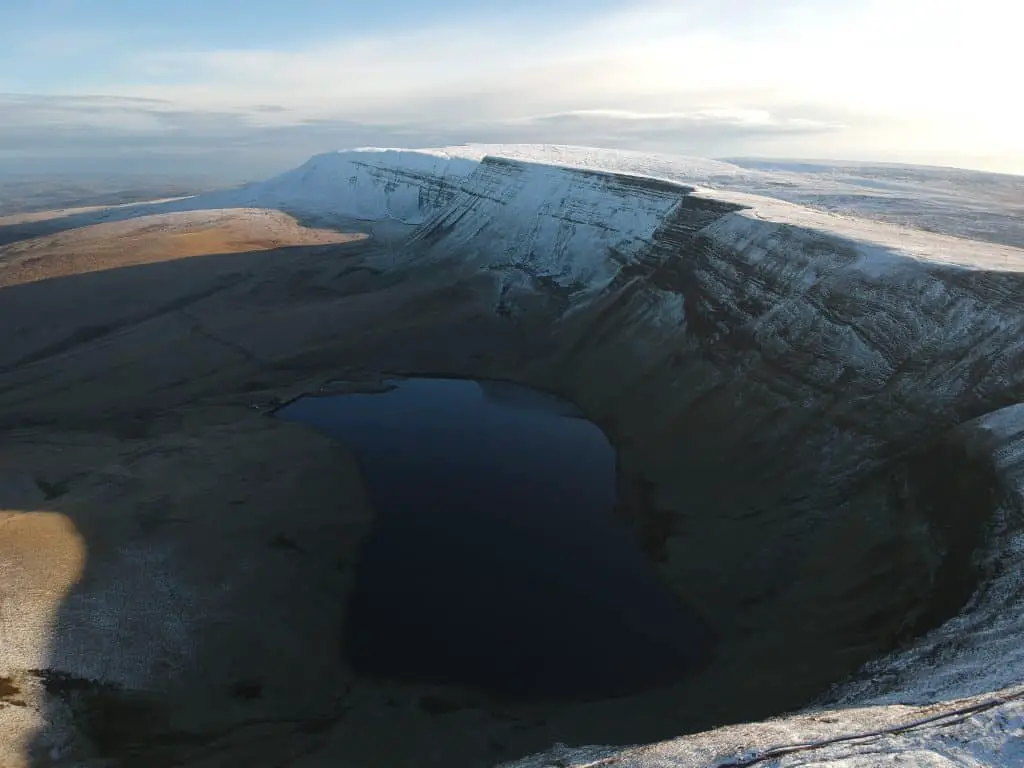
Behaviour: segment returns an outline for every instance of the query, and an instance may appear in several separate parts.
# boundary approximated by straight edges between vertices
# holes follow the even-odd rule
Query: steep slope
[[[703,611],[724,638],[718,661],[692,689],[712,721],[762,716],[797,706],[872,658],[903,645],[952,616],[975,594],[961,627],[991,626],[991,612],[1019,614],[1019,594],[1002,588],[976,588],[1007,562],[1021,522],[995,488],[1005,470],[988,468],[950,427],[1017,402],[1024,390],[1024,293],[1024,252],[845,219],[747,195],[703,192],[649,179],[486,157],[445,207],[423,225],[401,251],[407,267],[488,279],[495,311],[528,329],[539,311],[556,352],[530,362],[517,376],[567,393],[607,427],[620,445],[625,509],[634,519],[667,579]],[[1024,678],[1024,668],[981,651],[983,643],[966,629],[957,644],[957,685],[918,685],[916,694],[889,683],[890,695],[922,704],[953,695],[977,695]],[[942,678],[937,650],[927,670],[906,660],[888,662],[925,680]],[[832,694],[847,705],[867,700],[865,694]],[[1007,450],[1002,439],[988,442],[982,456]],[[997,608],[983,597],[994,590],[1002,596]]]
[[[916,166],[760,162],[737,160],[714,161],[683,156],[557,145],[471,145],[467,147],[448,147],[444,151],[461,156],[488,154],[536,162],[646,176],[770,197],[818,210],[860,217],[867,220],[902,225],[932,232],[1015,246],[1024,247],[1024,177],[951,169],[939,169]]]
[[[433,209],[447,202],[446,188],[468,174],[487,155],[530,162],[648,177],[769,197],[819,210],[860,217],[868,220],[914,227],[942,234],[972,238],[1020,247],[1024,242],[1021,226],[1021,195],[1024,179],[958,170],[909,167],[868,167],[799,165],[717,161],[682,156],[559,145],[501,144],[475,144],[423,150],[358,150],[318,155],[296,170],[252,186],[245,198],[232,200],[231,207],[258,205],[316,208],[322,215],[348,213],[359,218],[393,218],[420,223],[422,210]],[[388,182],[374,183],[388,173],[399,174],[389,181],[399,196],[405,184],[424,184],[426,196],[410,219],[400,204],[385,215]]]
[[[412,151],[365,149],[318,155],[294,170],[233,194],[234,208],[257,204],[262,207],[281,207],[324,216],[342,215],[353,218],[372,220],[394,220],[406,224],[419,224],[430,213],[448,202],[459,179],[469,175],[477,164],[474,160],[450,155],[443,151]]]
[[[461,179],[467,177],[486,155],[538,163],[648,177],[768,197],[827,212],[1019,247],[1024,245],[1024,232],[1021,225],[1023,178],[949,169],[932,169],[914,166],[869,166],[727,162],[682,156],[560,145],[514,144],[472,144],[431,149],[404,150],[367,148],[319,154],[295,170],[234,190],[213,192],[178,201],[132,205],[95,212],[90,223],[159,213],[210,208],[272,208],[330,221],[353,220],[416,224],[446,205]]]
[[[570,173],[559,167],[486,157],[446,208],[425,223],[406,245],[419,263],[446,260],[457,252],[460,263],[470,270],[489,270],[551,284],[559,288],[592,292],[605,288],[622,267],[633,263],[650,247],[656,232],[689,189],[675,184],[637,177],[579,170]]]

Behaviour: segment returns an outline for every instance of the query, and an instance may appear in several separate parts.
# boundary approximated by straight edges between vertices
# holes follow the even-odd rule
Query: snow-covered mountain
[[[1024,247],[1024,177],[958,170],[858,164],[784,163],[740,159],[728,162],[671,155],[557,145],[475,144],[440,148],[411,150],[370,148],[324,153],[281,175],[234,190],[205,194],[188,202],[146,208],[153,213],[192,209],[197,203],[207,207],[271,207],[292,210],[317,219],[346,218],[416,224],[448,202],[460,180],[469,176],[484,157],[500,157],[535,163],[647,177],[718,190],[751,194],[783,201],[823,212],[1017,247]],[[109,209],[97,219],[110,220],[139,215],[137,208]]]
[[[453,217],[460,218],[459,238],[476,237],[488,216],[521,228],[525,217],[536,224],[548,213],[573,226],[572,239],[591,237],[595,228],[605,232],[606,246],[618,250],[625,240],[650,239],[652,222],[660,219],[689,191],[700,187],[700,198],[747,210],[744,216],[836,235],[914,258],[979,265],[1002,270],[1017,268],[1020,250],[927,232],[882,221],[886,216],[865,217],[855,204],[836,212],[787,203],[783,194],[762,194],[772,177],[722,162],[664,155],[551,145],[470,145],[427,150],[361,149],[317,155],[298,168],[264,182],[198,197],[204,207],[271,207],[322,218],[351,219],[421,225],[436,217],[418,236],[450,227]],[[508,234],[516,242],[527,236],[549,243],[548,232]],[[876,263],[879,252],[868,248],[860,253],[861,264]],[[184,209],[196,205],[188,200],[170,204]],[[480,218],[479,227],[464,219],[468,214]],[[590,170],[596,174],[569,173],[567,169]],[[945,226],[953,234],[963,223]],[[821,194],[822,185],[804,184]]]
[[[388,268],[437,268],[457,279],[489,280],[495,314],[526,316],[541,295],[558,307],[550,335],[565,342],[559,384],[587,409],[666,440],[630,449],[658,485],[665,505],[688,510],[684,534],[668,536],[663,571],[717,625],[752,640],[728,647],[736,656],[764,652],[792,675],[812,649],[847,646],[862,624],[885,628],[859,635],[858,655],[893,647],[876,632],[903,637],[903,648],[875,660],[822,700],[816,713],[730,728],[638,750],[560,750],[522,765],[593,765],[612,755],[619,765],[868,765],[905,760],[931,765],[1016,765],[1024,761],[1024,651],[1017,639],[1024,630],[1024,476],[1020,472],[1024,429],[1019,402],[1024,392],[1024,250],[884,223],[887,190],[880,183],[842,215],[785,202],[811,193],[788,169],[747,169],[721,162],[566,147],[500,146],[419,151],[365,150],[317,156],[296,171],[228,194],[228,203],[410,225]],[[710,572],[701,554],[728,551],[737,551],[728,582],[694,585],[695,574]],[[936,228],[970,232],[969,205]],[[758,622],[785,615],[791,625],[774,637]],[[894,181],[887,191],[906,196],[909,182]],[[870,187],[850,174],[836,185]],[[989,239],[1013,241],[1016,233],[994,232]],[[746,480],[722,489],[723,476]],[[774,197],[750,194],[772,188]]]
[[[487,156],[642,176],[769,197],[827,212],[1008,245],[1024,246],[1024,177],[949,169],[861,164],[787,163],[738,159],[734,163],[671,155],[556,145],[503,145],[479,144],[413,151],[370,149],[321,154],[294,170],[251,187],[255,199],[285,201],[300,199],[305,209],[316,208],[327,198],[335,202],[334,212],[345,209],[377,219],[375,212],[364,208],[363,194],[368,184],[390,184],[376,172],[374,178],[364,177],[373,168],[403,169],[400,174],[415,186],[419,176],[452,181],[470,174],[475,164]],[[427,185],[424,206],[444,201],[430,198],[440,190]],[[397,203],[390,216],[405,221],[401,203]],[[395,194],[402,195],[400,179],[391,178]]]
[[[476,159],[454,156],[443,151],[410,151],[368,148],[345,153],[329,153],[315,156],[302,166],[235,194],[233,202],[237,205],[256,204],[265,207],[285,206],[308,214],[335,215],[342,213],[351,218],[374,220],[392,220],[407,224],[420,224],[427,213],[447,203],[458,180],[471,174],[477,164]]]

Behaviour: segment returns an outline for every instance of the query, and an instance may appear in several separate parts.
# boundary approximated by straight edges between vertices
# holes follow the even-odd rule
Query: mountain
[[[140,718],[128,721],[127,748],[145,763],[141,732],[178,765],[253,765],[253,750],[278,749],[280,765],[391,763],[453,765],[445,749],[464,749],[476,766],[562,742],[641,747],[556,748],[520,766],[571,766],[1020,765],[1024,712],[1024,251],[1014,245],[1012,189],[1000,206],[958,177],[943,186],[925,171],[792,169],[572,147],[504,145],[413,150],[363,149],[317,155],[297,169],[239,189],[0,226],[0,242],[28,273],[59,252],[71,265],[61,274],[4,287],[0,310],[15,333],[0,363],[4,472],[13,467],[12,509],[64,511],[80,528],[32,512],[4,528],[41,525],[34,565],[65,541],[64,600],[37,564],[2,599],[3,663],[22,675],[7,686],[42,686],[50,704],[38,749],[73,764],[84,703],[36,673],[45,666]],[[400,692],[348,674],[335,645],[355,543],[372,518],[353,461],[338,447],[264,417],[266,406],[314,390],[374,388],[392,374],[461,376],[515,382],[564,396],[604,430],[618,450],[619,514],[631,523],[663,580],[705,619],[719,640],[709,665],[677,687],[625,699],[518,708],[450,688]],[[203,255],[185,248],[216,234],[220,219],[260,237]],[[295,222],[268,209],[368,237],[283,239]],[[177,260],[137,256],[145,237],[180,249]],[[272,722],[275,736],[259,743],[237,728]],[[11,705],[0,716],[37,725],[36,710]],[[59,618],[51,638],[41,617],[51,606]],[[894,211],[934,230],[889,222]],[[105,238],[104,262],[95,262],[92,240]]]
[[[544,315],[555,352],[533,363],[534,377],[570,395],[618,437],[646,436],[623,451],[624,472],[657,488],[656,511],[671,521],[657,545],[663,575],[719,627],[729,627],[723,654],[777,669],[758,678],[759,696],[770,690],[790,707],[843,666],[850,678],[820,701],[840,709],[680,740],[619,755],[619,765],[699,764],[711,743],[723,760],[739,749],[753,762],[760,744],[822,742],[817,764],[871,765],[870,748],[958,761],[965,750],[944,737],[951,722],[983,764],[1011,765],[1018,748],[1008,732],[1023,716],[1024,654],[1017,640],[1024,614],[1022,535],[1024,411],[1018,404],[1024,391],[1024,250],[825,212],[746,192],[767,179],[729,164],[561,147],[486,147],[422,152],[357,152],[318,156],[296,171],[247,190],[246,203],[280,205],[295,211],[415,224],[390,258],[390,270],[436,271],[478,285],[497,315],[530,327],[532,317]],[[560,765],[589,764],[592,753],[559,753]],[[712,579],[726,560],[729,578]],[[710,710],[724,705],[705,692]],[[743,685],[732,696],[753,696]]]
[[[351,183],[350,192],[363,189],[350,180],[360,174],[345,175],[341,166],[407,168],[413,175],[443,164],[447,169],[437,177],[462,177],[471,173],[472,165],[487,155],[562,166],[637,175],[779,199],[816,210],[1005,245],[1024,246],[1024,177],[953,169],[877,164],[788,162],[739,159],[720,161],[669,155],[556,145],[470,145],[429,150],[406,151],[399,161],[400,150],[379,150],[327,153],[315,157],[299,168],[252,187],[267,199],[284,200],[301,193],[305,207],[322,207],[312,198],[321,198],[327,190],[318,179],[334,179],[325,184]],[[352,206],[338,189],[331,197],[342,209]]]

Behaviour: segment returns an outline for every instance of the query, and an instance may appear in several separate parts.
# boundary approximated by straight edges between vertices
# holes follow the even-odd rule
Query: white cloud
[[[1010,167],[1024,167],[1024,144],[1018,136],[1024,113],[1011,81],[1019,67],[1016,36],[1024,12],[999,0],[973,0],[968,4],[934,0],[786,0],[778,5],[751,0],[646,0],[621,10],[560,25],[506,26],[494,18],[375,36],[344,36],[289,50],[173,50],[140,52],[123,63],[121,79],[104,92],[164,99],[168,104],[143,110],[112,106],[87,108],[81,103],[24,107],[21,117],[51,127],[62,120],[99,131],[173,135],[198,141],[214,136],[261,137],[308,134],[310,124],[345,126],[340,142],[356,123],[383,136],[450,137],[455,140],[539,140],[590,141],[676,151],[746,154],[761,152],[860,158],[900,156],[929,163],[986,155]]]
[[[719,126],[726,125],[740,127],[787,130],[806,132],[841,129],[841,124],[801,117],[781,117],[763,109],[735,108],[717,108],[713,107],[689,111],[667,112],[645,112],[615,109],[587,109],[556,113],[528,118],[533,121],[558,121],[565,120],[622,122],[628,125],[632,123],[689,125],[708,124]]]

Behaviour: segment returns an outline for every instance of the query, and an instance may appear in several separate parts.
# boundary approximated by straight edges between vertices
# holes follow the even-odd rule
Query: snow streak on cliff
[[[453,186],[475,169],[477,163],[472,159],[453,157],[442,151],[366,150],[341,153],[328,153],[315,156],[302,166],[236,194],[236,206],[244,204],[286,208],[323,216],[342,215],[363,220],[393,220],[407,224],[420,224],[426,215],[450,202]]]

